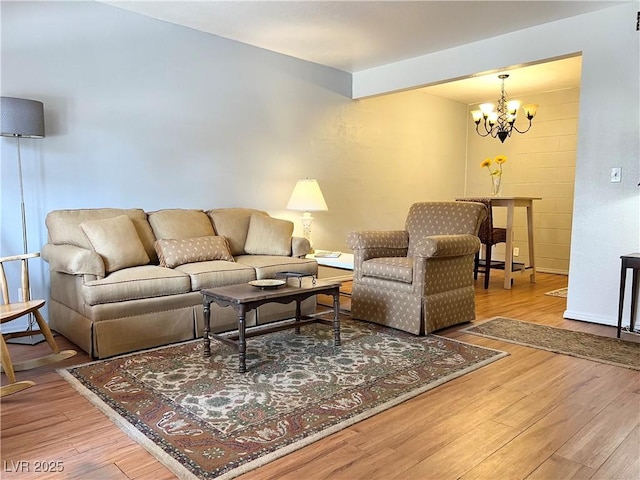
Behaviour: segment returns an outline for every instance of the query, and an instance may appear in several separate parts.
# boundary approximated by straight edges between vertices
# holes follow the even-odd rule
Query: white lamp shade
[[[44,124],[43,103],[38,101],[26,99],[10,97],[0,97],[0,135],[5,136],[15,136],[31,138],[41,138],[45,137]]]
[[[299,211],[327,211],[328,208],[317,181],[313,179],[298,180],[287,205],[287,209]]]

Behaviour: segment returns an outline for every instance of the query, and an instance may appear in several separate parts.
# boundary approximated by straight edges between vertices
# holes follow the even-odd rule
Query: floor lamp
[[[6,137],[12,137],[16,139],[21,206],[23,253],[28,254],[28,245],[24,197],[22,167],[20,148],[20,138],[45,138],[44,123],[43,103],[34,100],[11,97],[0,97],[0,135]],[[9,340],[13,343],[34,344],[38,343],[45,338],[41,335],[34,335]],[[33,330],[36,323],[31,314],[29,320],[28,330]],[[29,292],[23,292],[23,298],[29,298]]]

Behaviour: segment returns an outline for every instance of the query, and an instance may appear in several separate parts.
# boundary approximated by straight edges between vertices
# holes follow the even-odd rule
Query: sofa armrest
[[[99,278],[105,278],[105,266],[102,257],[97,253],[89,249],[67,244],[59,245],[48,243],[43,246],[41,254],[43,259],[49,263],[51,270],[74,275],[93,275]]]
[[[307,254],[312,253],[311,245],[308,239],[301,237],[292,237],[292,257],[304,258]]]
[[[455,235],[436,235],[423,238],[416,243],[414,251],[415,256],[428,258],[437,257],[449,257],[467,255],[475,255],[479,250],[481,245],[478,237],[470,234],[457,234]]]

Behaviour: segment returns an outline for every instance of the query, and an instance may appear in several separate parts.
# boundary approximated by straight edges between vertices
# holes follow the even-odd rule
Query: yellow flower
[[[507,157],[503,155],[497,155],[494,160],[490,158],[486,158],[480,163],[481,168],[487,167],[491,176],[502,176],[502,165],[507,161]],[[498,166],[498,168],[492,170],[491,167],[494,161]]]
[[[486,159],[482,161],[480,165],[482,167],[480,168],[489,167],[492,163],[492,162],[491,158],[486,158]]]

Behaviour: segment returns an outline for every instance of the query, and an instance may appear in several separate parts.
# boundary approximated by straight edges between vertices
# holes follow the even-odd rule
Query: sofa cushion
[[[253,214],[258,214],[269,217],[267,213],[259,210],[243,208],[223,208],[206,211],[211,219],[217,235],[224,236],[229,242],[231,252],[234,256],[243,254],[249,227],[250,219]]]
[[[140,209],[99,208],[101,209],[79,209],[57,210],[48,213],[45,221],[48,232],[49,242],[55,244],[67,244],[89,249],[92,248],[87,237],[79,226],[85,221],[116,217],[124,214],[130,217],[134,224],[151,262],[156,262],[157,258],[154,247],[155,237],[147,218],[147,213]]]
[[[202,210],[176,209],[166,209],[148,213],[149,222],[157,239],[179,239],[210,236],[215,235],[213,227],[209,218]]]
[[[161,266],[170,268],[174,268],[182,264],[215,260],[224,260],[233,262],[234,259],[229,250],[228,243],[224,237],[216,236],[208,236],[183,239],[161,239],[156,241],[155,246]]]
[[[282,256],[262,255],[244,255],[236,257],[236,263],[251,266],[256,270],[256,279],[270,279],[275,277],[276,273],[287,272],[305,273],[317,275],[318,265],[314,259],[299,258]]]
[[[255,269],[250,266],[221,260],[184,264],[176,267],[176,271],[189,275],[191,280],[191,287],[192,291],[198,291],[205,288],[212,288],[221,286],[245,283],[256,279],[256,274]]]
[[[170,295],[186,293],[190,292],[190,279],[188,275],[175,270],[153,265],[144,265],[146,266],[132,267],[114,272],[103,279],[87,282],[81,286],[84,300],[90,305],[94,305]]]
[[[140,239],[132,220],[126,214],[114,217],[82,222],[80,227],[87,237],[92,249],[102,257],[105,265],[105,270],[107,274],[124,268],[148,264],[150,260]]]
[[[251,216],[246,240],[244,248],[245,253],[257,255],[291,256],[291,241],[294,227],[293,222],[256,214]]]
[[[413,257],[384,257],[380,258],[375,258],[362,262],[362,272],[365,277],[373,277],[388,280],[398,281],[410,284],[413,280]]]

